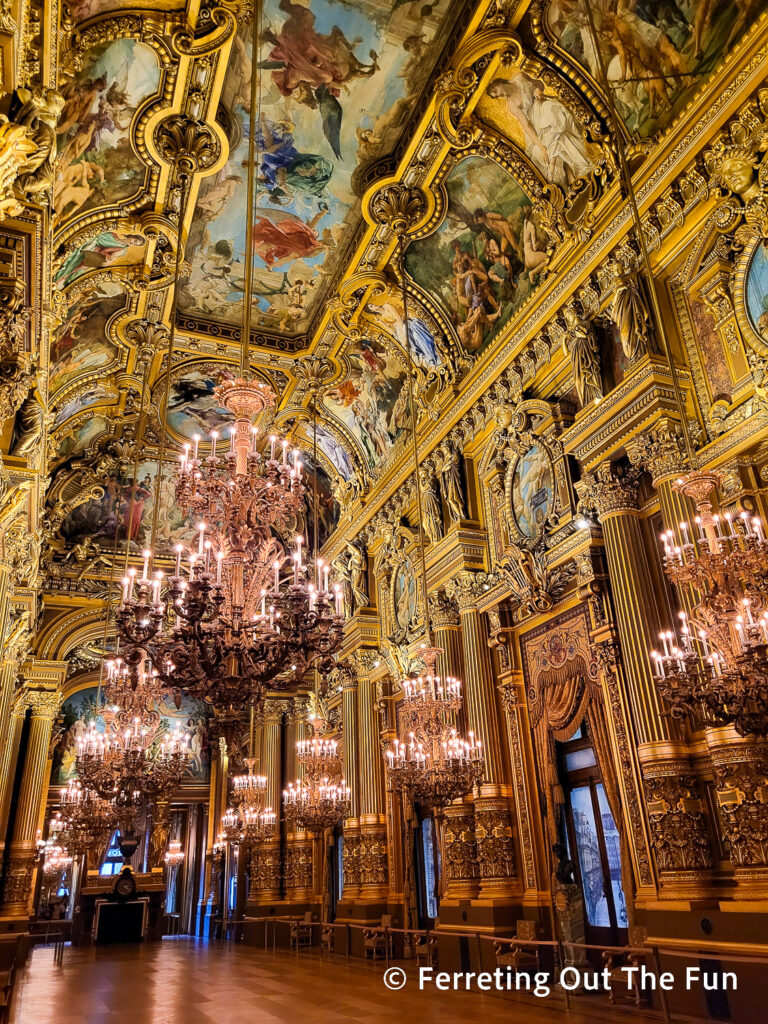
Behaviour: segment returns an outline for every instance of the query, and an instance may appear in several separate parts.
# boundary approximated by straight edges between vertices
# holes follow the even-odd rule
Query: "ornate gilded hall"
[[[188,1024],[382,1019],[689,1022],[762,1020],[768,947],[768,2],[759,0],[0,0],[0,1024]]]

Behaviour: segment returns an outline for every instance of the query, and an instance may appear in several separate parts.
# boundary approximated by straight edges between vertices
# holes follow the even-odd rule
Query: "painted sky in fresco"
[[[256,325],[297,334],[305,328],[313,306],[322,301],[323,285],[355,203],[351,180],[354,169],[388,150],[401,129],[409,107],[423,85],[439,42],[439,28],[450,0],[431,2],[370,3],[359,9],[340,0],[266,0],[264,42],[258,59],[264,72],[257,137],[259,190],[254,221]],[[187,314],[237,323],[241,322],[245,256],[245,189],[251,61],[248,28],[236,39],[222,98],[233,117],[231,158],[221,172],[202,185],[190,236],[191,276],[179,304]]]

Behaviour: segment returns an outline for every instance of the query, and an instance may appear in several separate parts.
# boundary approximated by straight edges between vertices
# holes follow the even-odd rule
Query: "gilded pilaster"
[[[464,899],[476,897],[479,892],[479,869],[475,836],[475,816],[473,802],[469,799],[457,801],[445,808],[443,825],[444,875],[443,900]]]
[[[548,888],[545,853],[542,842],[543,831],[537,789],[532,783],[535,778],[534,760],[525,694],[524,676],[519,670],[511,673],[499,683],[499,692],[506,719],[514,798],[514,811],[519,839],[520,863],[519,871],[523,887],[523,903],[535,905],[541,902],[543,892]]]
[[[12,838],[8,850],[3,873],[0,916],[26,916],[32,890],[36,849],[36,839],[41,807],[46,791],[49,750],[54,719],[58,716],[62,701],[62,693],[57,689],[28,688],[25,685],[24,698],[30,713],[29,729],[20,786],[13,825]],[[59,682],[63,682],[67,667],[66,663],[52,662],[33,662],[24,672],[33,680],[38,676],[50,676],[52,669],[58,668]]]
[[[268,777],[266,802],[277,811],[281,807],[282,779],[282,755],[283,721],[285,714],[291,710],[291,702],[286,700],[266,699],[261,718],[263,732],[262,737],[262,773]],[[279,900],[281,893],[281,838],[277,835],[270,841],[260,845],[260,863],[248,902],[269,903]],[[311,888],[311,860],[310,856],[310,884]]]
[[[713,768],[715,784],[714,795],[722,839],[740,884],[759,882],[761,895],[765,894],[768,881],[768,743],[753,737],[739,737],[731,726],[707,730],[706,739]]]

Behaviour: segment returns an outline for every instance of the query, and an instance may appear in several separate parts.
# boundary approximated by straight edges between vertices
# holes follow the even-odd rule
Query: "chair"
[[[638,981],[640,970],[629,975],[622,968],[649,966],[649,957],[639,952],[626,953],[607,951],[603,953],[603,960],[608,972],[608,989],[610,1003],[616,1003],[617,999],[625,999],[634,1003],[636,1007],[648,1005],[649,1001],[644,995]],[[643,946],[647,939],[647,930],[640,926],[631,926],[629,930],[629,946],[635,948]]]
[[[335,928],[331,925],[324,925],[321,930],[321,956],[326,952],[330,955],[332,955],[334,950],[335,936]]]
[[[497,966],[509,968],[515,975],[538,971],[540,964],[538,947],[534,945],[536,939],[537,929],[535,921],[521,919],[516,922],[516,934],[510,943],[498,941],[494,943]]]
[[[426,966],[437,967],[439,963],[437,938],[433,933],[428,936],[416,935],[414,942],[415,955],[417,966]]]
[[[292,920],[289,925],[290,937],[290,949],[297,949],[311,946],[312,942],[311,912],[305,916],[304,921],[296,920]]]
[[[392,958],[392,937],[384,929],[391,927],[392,920],[391,915],[383,915],[381,919],[381,926],[377,929],[364,929],[364,953],[366,958],[370,957],[374,960],[381,958]]]

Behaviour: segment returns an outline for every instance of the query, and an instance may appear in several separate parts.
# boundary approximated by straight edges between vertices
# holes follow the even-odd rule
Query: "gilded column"
[[[53,723],[61,708],[62,694],[58,689],[25,689],[25,702],[30,711],[30,721],[23,769],[13,825],[12,839],[8,850],[2,882],[0,916],[26,916],[32,891],[37,830],[42,802],[47,792],[47,770]],[[60,677],[62,682],[66,671],[66,663],[36,663],[46,666],[62,666]]]
[[[20,689],[15,692],[10,691],[10,705],[7,713],[3,741],[0,745],[0,863],[6,843],[13,784],[16,773],[16,768],[23,727],[27,709],[24,691]],[[7,665],[3,671],[16,678],[15,665]]]
[[[287,831],[283,851],[282,873],[284,889],[284,897],[287,902],[303,906],[314,900],[313,875],[317,878],[316,849],[311,836],[306,831],[298,830],[294,832]],[[285,715],[283,731],[285,774],[285,781],[303,778],[303,767],[297,764],[296,749],[297,740],[306,738],[308,706],[305,695],[299,695],[290,700],[273,702],[273,715],[282,707]]]
[[[280,819],[282,784],[282,738],[283,718],[291,706],[291,701],[266,699],[261,716],[262,730],[262,763],[259,771],[267,777],[266,802],[277,812],[278,823]],[[273,839],[258,846],[258,862],[252,862],[252,879],[249,903],[265,904],[279,900],[281,893],[281,840],[278,828]]]
[[[366,767],[360,774],[360,845],[359,850],[360,884],[359,899],[365,902],[384,902],[388,893],[386,805],[383,758],[381,747],[377,701],[377,687],[370,674],[376,656],[375,652],[359,650],[351,657],[358,674],[358,730],[360,763]]]
[[[645,810],[657,871],[667,896],[700,892],[713,866],[704,802],[699,795],[699,785],[686,748],[656,688],[651,668],[650,652],[661,631],[668,627],[659,610],[665,606],[658,561],[649,557],[637,497],[638,473],[605,463],[595,474],[586,474],[577,486],[582,507],[595,511],[602,525],[607,565],[621,648],[621,655],[645,792]]]
[[[577,486],[582,507],[596,512],[602,526],[608,571],[615,607],[623,659],[627,672],[637,739],[639,743],[666,741],[676,735],[666,708],[657,691],[652,673],[650,651],[658,642],[659,633],[669,625],[660,612],[665,603],[659,580],[660,566],[648,556],[641,517],[637,502],[637,474],[605,464],[594,474],[586,474]]]
[[[354,900],[360,895],[360,868],[359,857],[360,835],[360,773],[358,727],[358,679],[350,667],[344,666],[339,668],[342,687],[342,706],[344,765],[345,780],[351,791],[350,802],[350,815],[343,824],[343,900],[345,904]]]
[[[510,788],[507,784],[501,725],[491,653],[487,620],[478,609],[473,576],[467,573],[462,575],[452,590],[459,607],[465,676],[464,681],[464,706],[467,729],[480,738],[483,744],[485,763],[484,779],[474,803],[476,844],[480,883],[480,898],[506,900],[514,896],[516,887],[514,850],[510,804]]]
[[[764,883],[768,861],[768,743],[754,736],[740,737],[731,726],[707,729],[706,739],[714,772],[715,785],[714,796],[723,842],[734,870],[737,882],[745,886]]]

